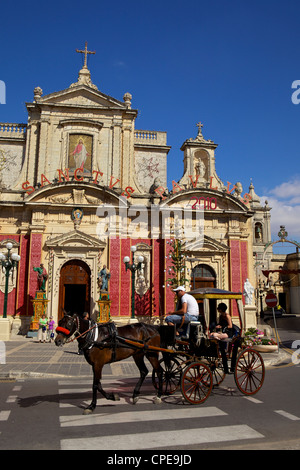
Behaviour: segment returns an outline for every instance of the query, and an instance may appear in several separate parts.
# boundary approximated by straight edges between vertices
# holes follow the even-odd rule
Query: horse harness
[[[114,322],[110,321],[102,324],[99,324],[89,321],[89,329],[81,334],[80,331],[80,321],[77,316],[77,326],[74,339],[85,338],[85,343],[79,347],[82,351],[86,351],[96,347],[100,349],[106,349],[104,348],[112,349],[112,362],[115,362],[116,358],[116,352],[117,348],[132,348],[144,350],[149,349],[147,343],[151,338],[144,324],[141,327],[147,335],[146,340],[132,340],[123,337],[117,334],[117,328]],[[107,328],[107,335],[101,340],[99,340],[99,329]]]

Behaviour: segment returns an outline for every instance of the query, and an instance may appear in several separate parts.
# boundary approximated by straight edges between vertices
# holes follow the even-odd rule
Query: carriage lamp
[[[126,271],[130,270],[132,274],[132,283],[131,302],[131,318],[134,319],[135,317],[135,275],[136,271],[141,269],[142,268],[142,264],[144,260],[144,257],[140,255],[137,259],[137,264],[134,260],[134,254],[137,248],[135,245],[131,246],[131,250],[133,258],[133,261],[131,265],[130,262],[130,257],[126,255],[123,259],[123,261],[125,265]]]
[[[6,245],[7,250],[7,254],[0,253],[0,260],[1,266],[5,274],[5,292],[4,299],[3,314],[3,318],[7,318],[7,309],[8,289],[9,277],[11,270],[12,270],[17,267],[18,263],[20,260],[20,256],[16,253],[11,253],[12,247],[13,249],[13,245],[10,241]]]

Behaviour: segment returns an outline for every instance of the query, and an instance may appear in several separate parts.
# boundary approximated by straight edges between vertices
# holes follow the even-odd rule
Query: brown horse
[[[79,347],[84,353],[85,358],[93,369],[92,403],[84,410],[84,414],[92,413],[96,406],[97,400],[97,390],[107,399],[112,400],[119,400],[118,396],[112,393],[108,393],[104,391],[101,385],[102,370],[104,365],[125,359],[132,356],[140,372],[140,378],[135,387],[133,394],[133,403],[137,401],[141,386],[148,372],[148,370],[144,362],[145,355],[156,372],[159,380],[159,387],[156,398],[160,399],[162,387],[162,370],[158,358],[160,343],[160,335],[158,329],[154,326],[141,323],[137,323],[116,328],[115,324],[112,322],[91,325],[90,321],[80,318],[77,314],[73,315],[66,315],[60,320],[56,331],[57,335],[55,341],[56,346],[61,346],[65,343],[67,339],[75,335],[79,344]]]

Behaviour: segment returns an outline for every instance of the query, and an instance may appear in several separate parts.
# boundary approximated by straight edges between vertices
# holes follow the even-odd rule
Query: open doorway
[[[80,260],[72,260],[64,264],[61,269],[60,278],[59,300],[58,315],[58,321],[64,315],[64,311],[70,312],[70,314],[76,313],[81,314],[84,312],[90,312],[90,286],[91,274],[90,269],[87,264]]]

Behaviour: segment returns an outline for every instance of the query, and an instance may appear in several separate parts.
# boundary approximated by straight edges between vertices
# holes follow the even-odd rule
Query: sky
[[[241,182],[246,193],[252,180],[257,194],[272,207],[271,227],[274,241],[281,225],[285,225],[290,239],[300,241],[300,126],[300,1],[252,0],[189,0],[115,1],[92,0],[88,2],[53,0],[46,5],[36,1],[16,1],[2,2],[0,35],[1,45],[0,79],[6,86],[5,104],[0,104],[0,122],[28,122],[25,103],[33,100],[33,89],[39,85],[45,94],[64,89],[77,80],[78,72],[82,65],[82,56],[74,51],[83,48],[88,41],[88,49],[96,52],[88,61],[92,80],[101,92],[123,101],[124,92],[132,93],[132,107],[139,111],[136,123],[136,129],[167,131],[167,144],[172,147],[168,156],[168,187],[172,189],[172,180],[178,181],[183,173],[183,153],[180,148],[184,141],[197,135],[196,123],[200,121],[204,124],[202,135],[218,144],[216,152],[216,171],[224,184]]]

